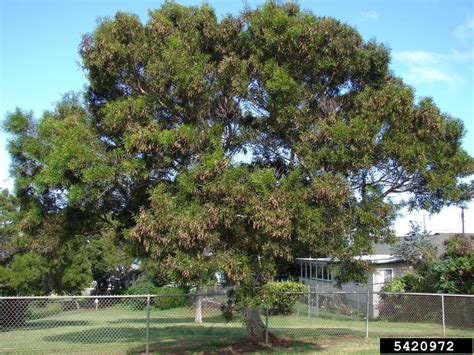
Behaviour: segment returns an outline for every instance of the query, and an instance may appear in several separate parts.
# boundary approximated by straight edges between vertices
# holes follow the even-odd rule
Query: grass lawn
[[[278,336],[278,340],[269,346],[250,343],[240,320],[225,323],[218,310],[206,309],[203,315],[204,325],[196,325],[193,320],[193,310],[189,308],[178,308],[164,311],[152,310],[150,316],[149,344],[151,353],[201,353],[212,352],[225,353],[248,352],[265,353],[269,352],[280,353],[284,352],[301,353],[344,353],[363,354],[378,353],[379,337],[402,336],[441,336],[441,328],[440,324],[420,323],[394,323],[375,321],[369,323],[369,339],[365,339],[365,321],[320,314],[320,318],[294,315],[288,316],[270,316],[269,325],[271,333]],[[139,353],[144,351],[146,315],[144,310],[131,310],[119,304],[98,311],[87,309],[64,311],[58,314],[43,318],[29,321],[24,328],[0,332],[0,353],[51,353],[55,352],[66,353]],[[453,337],[474,337],[474,330],[447,328],[447,335]]]

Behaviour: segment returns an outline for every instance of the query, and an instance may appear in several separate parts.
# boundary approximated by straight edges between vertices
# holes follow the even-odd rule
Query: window
[[[320,280],[331,281],[332,277],[329,266],[326,264],[318,263],[313,265],[312,272],[312,278],[315,278]]]
[[[316,278],[317,270],[316,272],[317,268],[317,264],[313,263],[312,265],[311,263],[311,278],[314,279]]]
[[[323,279],[323,268],[326,267],[322,264],[319,264],[317,270],[317,278],[319,279]]]
[[[327,264],[312,262],[301,262],[301,277],[304,278],[331,281],[332,279],[330,268]]]

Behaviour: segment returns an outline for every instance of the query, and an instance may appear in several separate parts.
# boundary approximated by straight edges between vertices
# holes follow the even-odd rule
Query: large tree
[[[261,7],[219,20],[210,6],[186,7],[167,2],[158,10],[150,11],[148,22],[142,23],[137,16],[125,13],[101,21],[93,33],[85,35],[79,49],[89,83],[84,105],[70,98],[61,102],[55,112],[46,113],[38,123],[21,110],[7,117],[6,129],[14,136],[10,146],[17,192],[25,211],[25,228],[31,233],[57,226],[71,238],[107,230],[119,239],[137,241],[153,259],[177,270],[175,276],[180,283],[195,283],[197,277],[219,271],[229,283],[248,291],[241,298],[249,334],[262,338],[264,327],[252,302],[245,303],[253,288],[273,279],[278,263],[303,255],[338,257],[342,264],[339,279],[359,278],[367,265],[353,261],[353,255],[369,253],[373,244],[393,235],[390,227],[398,209],[391,197],[402,193],[410,207],[437,211],[444,206],[462,201],[467,187],[459,179],[473,173],[473,159],[460,147],[464,131],[461,121],[441,112],[430,98],[415,99],[414,91],[389,71],[390,50],[374,41],[364,41],[355,29],[332,18],[319,17],[291,3],[281,5],[271,1]]]

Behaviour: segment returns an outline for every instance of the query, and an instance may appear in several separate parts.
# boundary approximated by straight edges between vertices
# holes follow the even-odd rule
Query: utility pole
[[[462,206],[461,207],[461,214],[462,228],[462,232],[463,236],[465,232],[464,223],[464,208],[466,207]]]
[[[425,234],[427,230],[426,229],[426,224],[425,213],[423,213],[423,230]]]

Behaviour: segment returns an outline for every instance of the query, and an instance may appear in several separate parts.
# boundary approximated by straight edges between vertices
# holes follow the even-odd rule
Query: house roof
[[[374,264],[384,264],[398,262],[403,262],[401,258],[397,257],[392,254],[392,244],[374,244],[374,254],[368,255],[358,256],[359,260],[367,261],[367,260]],[[455,235],[460,235],[468,237],[474,247],[474,233],[457,234],[455,233],[437,233],[429,235],[429,239],[432,244],[437,247],[437,256],[440,257],[447,251],[444,242]],[[296,258],[296,262],[309,261],[315,261],[325,263],[334,262],[338,262],[338,259],[324,258]],[[398,238],[403,238],[403,236],[399,236]]]
[[[446,251],[446,247],[444,244],[445,241],[457,234],[453,233],[437,233],[429,235],[428,239],[431,243],[431,244],[437,247],[437,257],[441,257]],[[374,244],[374,254],[392,254],[392,245],[388,244]],[[465,233],[464,236],[469,238],[474,245],[474,233]],[[404,237],[400,236],[399,239]],[[461,233],[457,235],[462,235]]]
[[[404,261],[400,258],[389,254],[375,254],[371,255],[367,255],[357,256],[356,259],[364,261],[368,261],[374,264],[383,264],[400,262]],[[338,262],[338,259],[324,258],[296,258],[296,262],[312,261],[324,263],[334,262]]]

